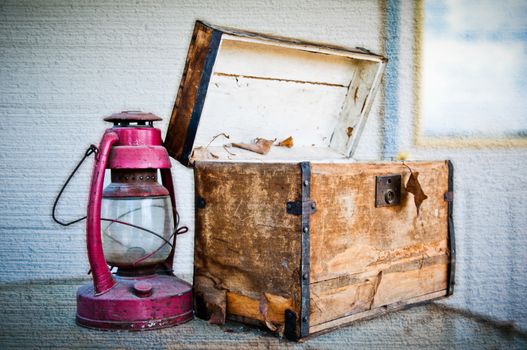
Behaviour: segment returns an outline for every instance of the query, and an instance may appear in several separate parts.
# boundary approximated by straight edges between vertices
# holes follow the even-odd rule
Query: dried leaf
[[[292,148],[294,144],[293,145],[293,140],[292,136],[289,136],[289,137],[278,143],[278,146],[290,148]]]
[[[265,323],[269,330],[273,331],[271,332],[276,332],[278,328],[270,321],[269,322],[266,318]]]
[[[261,138],[257,138],[253,144],[239,143],[232,143],[232,146],[251,151],[260,154],[264,155],[268,153],[269,152],[272,145],[276,140],[269,140]]]
[[[235,147],[247,150],[258,153],[263,154],[264,154],[261,150],[259,146],[255,144],[237,143],[231,143],[232,147]]]
[[[266,298],[265,295],[262,294],[260,297],[259,304],[259,311],[262,316],[264,319],[266,318],[269,306]]]
[[[406,185],[406,191],[412,193],[414,196],[414,201],[417,211],[417,215],[419,215],[419,210],[422,203],[422,202],[428,198],[426,194],[424,193],[418,180],[418,177],[419,173],[417,172],[411,172],[409,179]]]
[[[278,333],[279,337],[282,338],[283,338],[285,329],[285,324],[280,324],[282,325],[279,325],[277,330],[276,333]]]
[[[225,311],[218,306],[214,305],[210,307],[212,312],[208,322],[210,324],[214,324],[221,325],[225,324]]]
[[[229,154],[233,156],[236,156],[236,154],[230,151],[228,148],[232,146],[228,145],[223,145],[224,150]]]
[[[209,324],[224,324],[226,315],[226,291],[218,288],[212,278],[204,276],[197,276],[194,281],[194,290],[195,300],[199,300],[205,310],[206,314],[210,316],[209,320]]]
[[[189,159],[190,164],[192,164],[197,160],[218,159],[219,157],[208,150],[206,147],[200,146],[201,147],[194,148],[191,155]]]
[[[224,133],[220,133],[220,134],[215,135],[211,140],[206,147],[207,149],[218,137],[222,136],[226,138],[226,139],[230,139],[230,136],[228,134]]]
[[[277,331],[277,327],[270,321],[267,318],[267,313],[269,309],[269,305],[266,297],[263,293],[260,298],[259,305],[259,311],[268,329],[274,332]]]

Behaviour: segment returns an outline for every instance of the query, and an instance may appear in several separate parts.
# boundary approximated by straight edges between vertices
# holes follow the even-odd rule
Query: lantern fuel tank
[[[185,232],[186,228],[178,228],[179,218],[177,214],[173,182],[170,170],[171,165],[168,154],[162,143],[161,132],[152,123],[162,119],[150,113],[134,112],[121,112],[107,117],[104,121],[113,122],[113,127],[107,129],[102,138],[94,165],[89,196],[86,231],[87,235],[87,249],[93,282],[80,288],[77,293],[77,311],[76,320],[79,325],[91,328],[104,329],[143,330],[170,327],[193,319],[191,285],[174,276],[172,269],[177,234]],[[103,189],[106,169],[111,171],[111,183]],[[109,265],[117,268],[117,272],[112,275]]]

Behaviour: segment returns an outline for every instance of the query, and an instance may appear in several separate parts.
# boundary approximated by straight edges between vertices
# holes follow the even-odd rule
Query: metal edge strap
[[[196,280],[198,275],[196,260],[197,260],[197,254],[199,250],[197,247],[197,242],[199,242],[198,235],[200,233],[196,233],[194,237],[194,245],[193,258],[192,291],[192,303],[195,315],[197,317],[201,319],[206,319],[207,315],[206,308],[203,300],[199,298],[196,292],[195,287],[197,284]],[[199,231],[198,223],[199,219],[199,212],[198,214],[199,207],[197,204],[199,196],[198,188],[200,188],[199,183],[199,175],[200,169],[196,167],[193,172],[194,190],[195,205],[194,208],[194,226],[195,232],[200,232]]]
[[[300,338],[309,335],[310,300],[310,217],[311,211],[310,211],[302,205],[301,224],[301,273],[300,277],[301,293],[300,322]],[[304,203],[310,200],[311,172],[310,162],[300,162],[301,178],[301,201]]]
[[[185,141],[182,153],[179,160],[182,164],[187,165],[189,164],[189,157],[193,147],[199,123],[204,105],[213,68],[216,58],[223,33],[218,30],[213,30],[209,44],[209,46],[200,80],[199,86],[191,116]]]
[[[453,219],[453,200],[447,202],[448,206],[448,245],[450,253],[450,261],[448,274],[448,278],[447,295],[452,295],[454,291],[455,277],[456,250],[455,247],[455,235]],[[454,188],[454,168],[452,163],[449,159],[447,162],[448,168],[448,191],[453,194]]]

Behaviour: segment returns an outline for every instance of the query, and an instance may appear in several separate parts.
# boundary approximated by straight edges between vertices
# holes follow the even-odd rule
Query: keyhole
[[[392,204],[395,200],[395,192],[392,190],[387,190],[385,193],[385,202],[388,204]]]

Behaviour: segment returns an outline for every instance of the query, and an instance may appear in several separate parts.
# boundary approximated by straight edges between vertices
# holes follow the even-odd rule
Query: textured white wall
[[[152,112],[166,119],[159,126],[165,131],[175,98],[195,20],[202,19],[213,23],[247,29],[345,45],[367,47],[379,52],[383,45],[380,35],[382,18],[379,3],[368,1],[349,3],[345,1],[226,1],[158,1],[152,2],[120,1],[104,2],[90,1],[80,2],[59,0],[36,3],[29,1],[7,1],[0,4],[0,108],[1,122],[0,167],[0,228],[2,232],[0,281],[55,278],[85,275],[88,270],[83,223],[64,228],[53,223],[49,214],[54,198],[67,176],[90,143],[97,143],[108,124],[102,121],[102,116],[122,110],[140,110]],[[80,171],[65,194],[59,212],[61,217],[74,218],[85,215],[91,160]],[[183,224],[193,227],[193,179],[191,171],[174,162],[177,198]],[[192,273],[193,235],[192,231],[179,239],[175,269],[177,273]],[[370,158],[377,157],[380,143],[379,113],[374,111],[365,134],[365,142],[360,152]]]
[[[0,282],[84,276],[88,269],[83,224],[63,228],[53,223],[50,214],[53,198],[89,143],[97,143],[106,125],[100,118],[113,112],[129,109],[139,109],[156,113],[166,119],[160,126],[165,130],[178,86],[194,21],[199,18],[218,24],[306,39],[368,48],[375,52],[383,51],[383,1],[377,1],[224,1],[158,1],[145,3],[133,1],[98,2],[94,1],[76,2],[58,0],[39,3],[27,1],[0,1],[0,169]],[[527,218],[527,194],[523,177],[527,172],[527,152],[523,149],[415,149],[411,140],[414,122],[412,81],[413,25],[412,1],[403,1],[401,10],[399,99],[400,105],[399,150],[409,150],[416,159],[453,159],[456,169],[455,218],[458,252],[456,293],[449,303],[506,320],[513,320],[527,330]],[[382,137],[382,94],[379,94],[358,150],[358,158],[373,159],[380,157]],[[61,204],[59,212],[62,217],[73,218],[84,215],[91,160],[72,183]],[[191,171],[174,163],[179,210],[184,224],[193,227],[193,188]],[[175,271],[187,275],[192,271],[192,230],[179,240]]]
[[[457,253],[455,294],[446,303],[499,319],[513,321],[519,327],[527,331],[527,189],[524,184],[527,173],[527,150],[523,148],[477,148],[445,149],[415,148],[412,144],[412,137],[415,124],[415,113],[413,83],[414,15],[413,2],[401,1],[400,47],[400,60],[399,100],[400,104],[399,151],[409,151],[414,159],[452,159],[455,169],[455,182],[454,219]]]

